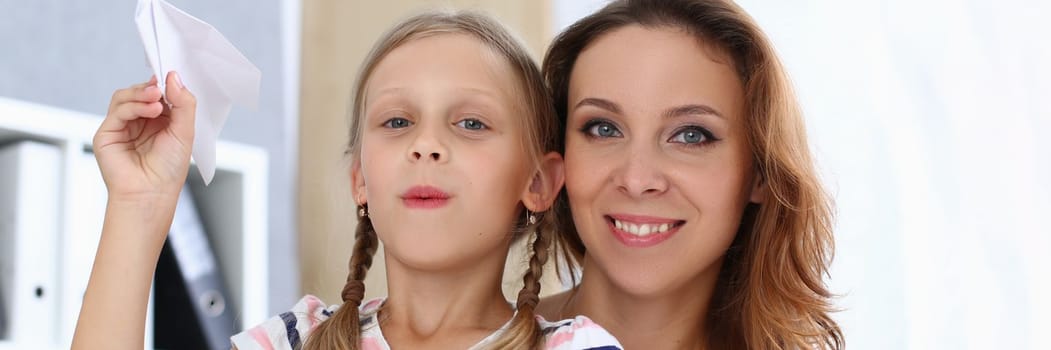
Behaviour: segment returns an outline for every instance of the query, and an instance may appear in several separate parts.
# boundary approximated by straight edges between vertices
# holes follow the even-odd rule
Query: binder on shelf
[[[58,281],[57,274],[59,221],[55,218],[61,213],[60,200],[62,161],[62,149],[57,146],[33,141],[20,141],[0,147],[0,229],[0,285],[9,317],[7,321],[6,339],[16,344],[54,344],[56,340]]]
[[[88,283],[101,236],[107,201],[107,190],[93,153],[88,150],[73,151],[66,165],[70,168],[65,172],[72,175],[67,181],[65,193],[68,211],[65,217],[67,226],[66,235],[61,238],[59,244],[61,257],[60,274],[59,325],[60,347],[70,347]],[[147,335],[146,340],[148,345],[151,338]]]
[[[173,222],[158,263],[154,284],[154,345],[161,348],[230,349],[229,337],[238,331],[229,291],[224,285],[224,280],[188,187],[184,186],[179,198]]]

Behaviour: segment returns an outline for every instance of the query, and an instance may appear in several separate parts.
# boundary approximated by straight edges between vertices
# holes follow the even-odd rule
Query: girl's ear
[[[562,156],[556,152],[551,152],[546,154],[541,158],[540,165],[527,187],[523,192],[522,197],[522,201],[529,210],[535,212],[547,211],[553,204],[564,184],[564,162]]]
[[[367,202],[367,193],[364,178],[360,161],[356,159],[352,162],[350,170],[351,188],[353,196],[357,205],[365,205]]]
[[[753,177],[752,182],[750,197],[750,202],[757,204],[762,204],[765,200],[767,196],[768,188],[765,178],[761,172],[756,171]]]

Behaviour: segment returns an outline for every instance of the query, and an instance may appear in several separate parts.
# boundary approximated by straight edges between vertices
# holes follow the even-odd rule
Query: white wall
[[[837,303],[846,310],[835,315],[844,328],[851,349],[1037,349],[1049,346],[1039,335],[1051,328],[1051,273],[1051,224],[1046,219],[1051,210],[1051,141],[1043,137],[1051,127],[1051,34],[1051,3],[1043,1],[921,1],[747,0],[738,2],[755,17],[774,42],[790,72],[807,115],[812,144],[829,188],[834,192],[838,205],[837,250],[830,283],[834,291],[844,295]],[[556,24],[560,28],[597,7],[594,3],[556,0]]]

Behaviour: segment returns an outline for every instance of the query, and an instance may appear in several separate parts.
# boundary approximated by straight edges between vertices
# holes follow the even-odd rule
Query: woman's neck
[[[381,312],[380,319],[384,334],[392,344],[401,343],[399,347],[406,348],[421,346],[433,348],[452,344],[466,343],[465,349],[502,326],[512,317],[513,311],[501,292],[502,276],[506,254],[495,254],[448,271],[422,270],[410,268],[389,255],[385,257],[387,272],[388,298]]]
[[[585,315],[614,335],[626,349],[704,349],[706,317],[718,274],[718,269],[704,272],[691,282],[673,290],[662,291],[647,295],[635,295],[622,290],[598,268],[585,258],[583,277],[579,286],[567,300],[561,316]]]

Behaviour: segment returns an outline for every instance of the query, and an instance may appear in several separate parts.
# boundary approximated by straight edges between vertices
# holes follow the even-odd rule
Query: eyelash
[[[487,124],[475,118],[465,118],[453,124],[465,130],[476,132],[487,130],[490,128]],[[381,125],[385,128],[394,129],[400,129],[414,125],[414,123],[403,117],[395,117],[387,120]],[[467,127],[467,122],[474,122],[478,124],[479,128],[475,129]],[[399,126],[394,125],[395,122],[400,122],[405,121],[405,125]]]
[[[617,127],[611,122],[607,120],[603,119],[593,119],[588,121],[582,126],[580,130],[584,135],[590,139],[595,139],[615,137],[622,137],[623,135]],[[593,129],[601,125],[606,125],[610,126],[612,130],[618,135],[616,136],[600,136]]]
[[[458,126],[466,130],[475,132],[487,130],[490,128],[489,126],[480,120],[475,118],[466,118],[454,123]],[[466,124],[468,122],[475,122],[481,127],[477,129],[468,128]]]
[[[686,147],[704,147],[721,140],[714,135],[711,131],[703,127],[695,125],[687,125],[677,130],[668,141],[668,142],[681,144]],[[623,136],[622,132],[617,128],[615,124],[607,120],[599,118],[590,120],[583,125],[579,131],[583,133],[586,137],[593,140],[610,138]],[[671,141],[681,137],[685,139],[685,133],[693,131],[700,134],[703,139],[695,143],[679,142]],[[614,136],[604,136],[598,135],[596,128],[607,124],[616,135]]]
[[[668,141],[673,143],[672,139],[679,139],[681,134],[685,142],[685,134],[688,132],[694,132],[699,133],[703,140],[694,143],[680,142],[673,142],[675,143],[679,143],[687,147],[702,147],[710,145],[715,142],[719,141],[721,139],[716,138],[711,131],[703,127],[695,125],[687,125],[676,131]]]
[[[382,125],[384,128],[397,129],[404,128],[410,126],[412,126],[414,123],[405,118],[401,117],[395,117],[389,119],[385,121]],[[406,125],[400,127],[396,127],[392,124],[396,121],[405,121]]]

